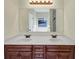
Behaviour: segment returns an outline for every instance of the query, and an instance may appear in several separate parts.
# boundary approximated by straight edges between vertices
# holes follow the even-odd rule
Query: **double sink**
[[[74,45],[75,44],[74,40],[71,39],[65,36],[57,35],[52,35],[48,36],[50,35],[45,36],[39,35],[41,36],[37,35],[19,35],[14,37],[13,38],[7,39],[6,39],[4,43],[7,44],[21,44],[26,45],[24,44],[33,45],[64,45],[62,44],[67,45]]]

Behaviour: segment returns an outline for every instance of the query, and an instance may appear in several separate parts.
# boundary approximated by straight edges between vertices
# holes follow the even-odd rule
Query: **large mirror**
[[[61,9],[49,8],[20,8],[19,11],[19,17],[20,27],[19,25],[20,29],[20,32],[52,32],[63,33],[63,21],[64,19],[63,18],[64,14],[63,16],[63,11]]]
[[[29,32],[56,32],[56,9],[43,9],[45,8],[41,9],[37,8],[35,9],[29,9],[29,14],[28,12],[29,19],[28,17],[29,22],[28,20],[29,24]]]

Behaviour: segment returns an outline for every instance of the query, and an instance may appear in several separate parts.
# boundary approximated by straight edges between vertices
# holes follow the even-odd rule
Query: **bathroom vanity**
[[[5,45],[5,59],[74,59],[74,47],[75,49],[74,45]]]
[[[75,56],[75,48],[74,41],[70,39],[66,38],[68,37],[61,36],[57,36],[57,37],[52,39],[51,36],[32,36],[28,39],[24,36],[16,36],[18,37],[11,38],[6,40],[5,43],[5,47],[4,45],[5,50],[4,54],[5,52],[5,59],[76,59],[74,58]]]

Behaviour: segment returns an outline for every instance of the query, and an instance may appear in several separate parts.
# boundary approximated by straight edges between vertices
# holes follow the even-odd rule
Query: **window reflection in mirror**
[[[36,8],[34,9],[29,9],[29,16],[28,14],[29,18],[28,21],[29,19],[29,32],[56,32],[56,9],[45,9],[41,8],[43,9]]]

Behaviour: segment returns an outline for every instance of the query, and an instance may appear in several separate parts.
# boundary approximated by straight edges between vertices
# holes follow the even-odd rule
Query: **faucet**
[[[25,38],[30,38],[31,35],[25,35],[24,34]]]
[[[56,33],[55,35],[51,35],[52,38],[57,38],[57,37]]]

